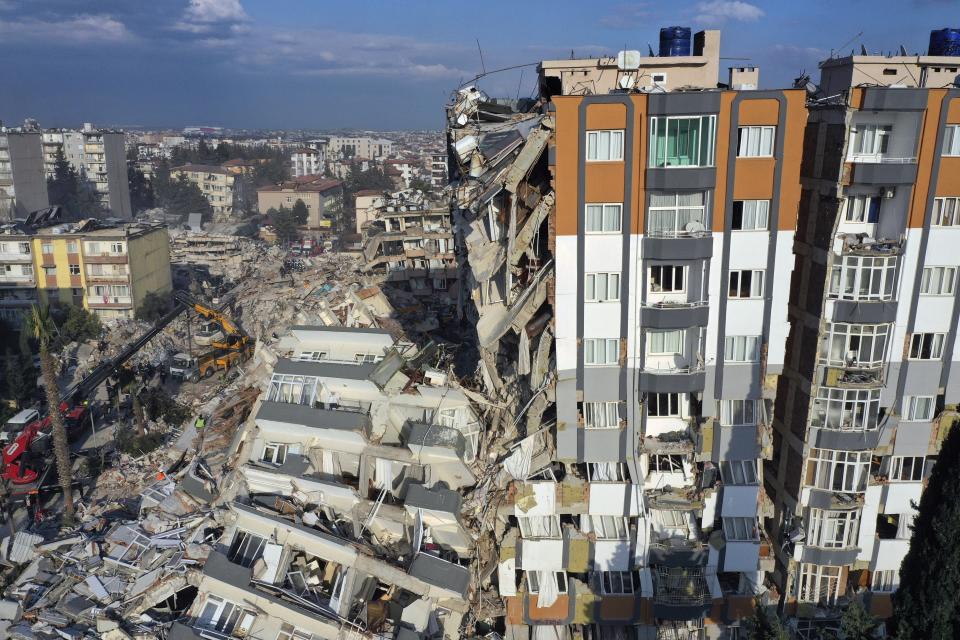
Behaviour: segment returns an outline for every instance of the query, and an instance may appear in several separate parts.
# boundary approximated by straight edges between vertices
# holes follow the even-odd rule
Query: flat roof
[[[337,326],[315,325],[295,325],[290,327],[290,331],[311,331],[337,333],[379,334],[386,335],[391,335],[385,329],[370,327],[347,327]]]
[[[367,380],[377,367],[377,363],[348,364],[319,361],[302,361],[280,358],[274,369],[274,374],[298,375],[316,377],[340,378],[362,380]]]
[[[466,597],[470,581],[469,569],[425,553],[421,552],[414,557],[409,569],[408,574],[430,584],[458,593]]]
[[[302,425],[307,427],[357,431],[365,429],[368,425],[369,420],[365,413],[351,411],[313,408],[305,405],[268,401],[263,401],[260,406],[255,419],[269,420]]]

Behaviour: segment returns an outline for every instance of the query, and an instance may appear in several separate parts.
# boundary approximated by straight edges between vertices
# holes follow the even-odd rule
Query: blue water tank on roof
[[[691,56],[691,28],[678,26],[660,28],[659,56]]]
[[[928,55],[935,56],[960,56],[960,29],[952,28],[945,28],[931,31],[929,40]]]

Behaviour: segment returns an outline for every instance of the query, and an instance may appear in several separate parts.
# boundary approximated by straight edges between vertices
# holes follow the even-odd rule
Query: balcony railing
[[[851,163],[872,164],[913,164],[917,162],[917,157],[894,157],[881,154],[853,154],[848,156],[847,161]]]

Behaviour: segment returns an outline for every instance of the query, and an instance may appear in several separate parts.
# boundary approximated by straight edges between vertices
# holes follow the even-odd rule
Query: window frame
[[[727,296],[729,300],[760,299],[764,299],[765,270],[761,269],[731,269],[728,273],[728,279]],[[746,289],[746,295],[744,295],[744,289]]]
[[[899,587],[899,569],[886,569],[884,570],[873,570],[871,577],[871,591],[882,593],[891,593],[897,591]]]
[[[908,360],[917,361],[933,361],[942,360],[944,348],[947,340],[947,334],[936,332],[922,332],[910,334],[910,341],[908,349]]]
[[[587,162],[619,162],[624,160],[625,132],[623,129],[598,129],[586,131],[585,144],[585,158]],[[604,133],[608,135],[606,154],[607,157],[599,157],[600,143]],[[614,149],[613,142],[619,137],[619,144],[617,149]],[[591,158],[591,151],[593,155]]]
[[[651,329],[646,331],[646,339],[645,344],[647,356],[684,356],[685,352],[685,329]],[[660,341],[663,346],[659,347],[661,349],[666,349],[667,340],[666,338],[667,334],[676,334],[678,347],[674,350],[664,350],[656,351],[654,344],[654,336],[665,336]]]
[[[632,595],[635,593],[636,585],[631,571],[599,571],[600,577],[601,592],[605,595]]]
[[[726,336],[724,339],[724,349],[723,358],[725,363],[756,363],[760,361],[761,341],[760,336]],[[736,357],[741,350],[742,345],[743,359]]]
[[[770,200],[734,200],[731,215],[731,231],[769,231],[769,223]],[[750,218],[754,223],[750,226],[744,226],[744,221]],[[758,225],[760,220],[762,220],[762,226]],[[753,205],[748,208],[748,204]]]
[[[663,264],[656,264],[648,266],[647,280],[648,294],[685,294],[687,291],[687,271],[688,267],[685,265]],[[665,273],[670,273],[669,279],[671,288],[665,288]],[[655,272],[660,275],[658,279],[660,284],[655,285]],[[675,288],[678,280],[678,273],[680,283],[679,288]],[[656,285],[660,289],[654,289]]]
[[[935,197],[932,211],[931,212],[931,226],[936,227],[956,227],[960,226],[960,197],[952,196],[945,196],[941,197]]]
[[[680,168],[711,167],[715,166],[715,157],[717,122],[717,114],[692,114],[679,116],[651,116],[649,123],[649,166],[655,168]],[[675,140],[674,145],[675,153],[670,156],[671,124],[676,122]],[[696,141],[692,142],[690,125],[693,121],[697,121]],[[670,163],[671,159],[691,158],[695,160],[686,164],[680,163]],[[685,155],[679,150],[681,141],[685,142],[684,147],[689,147],[690,151]],[[687,121],[685,134],[680,132],[681,121]],[[661,128],[664,129],[661,145]]]
[[[829,298],[840,300],[863,301],[889,301],[896,298],[898,256],[870,256],[844,255],[842,259],[833,263],[830,270],[830,277],[827,289]],[[874,287],[875,278],[878,286]]]
[[[584,302],[596,303],[609,302],[620,302],[621,272],[589,272],[584,274]],[[597,280],[603,275],[606,292],[606,297],[597,297]],[[593,294],[591,297],[588,293],[589,289],[593,289]],[[612,286],[615,278],[616,286]],[[611,296],[611,290],[615,293]]]
[[[584,428],[589,429],[615,429],[620,427],[619,402],[615,401],[586,401],[584,404]],[[612,414],[616,419],[610,424],[606,424],[602,426],[597,425],[594,417],[598,415],[604,415],[604,422],[608,422]],[[599,408],[600,413],[597,412]]]
[[[881,389],[844,388],[819,386],[813,399],[812,410],[814,421],[819,421],[818,428],[834,431],[847,432],[873,432],[879,427],[879,417]],[[838,409],[832,405],[839,405]],[[840,422],[834,422],[838,418]]]
[[[619,361],[620,341],[616,338],[583,338],[584,366],[603,366],[618,365]],[[597,358],[602,354],[603,359]]]
[[[947,124],[945,127],[943,146],[941,150],[941,155],[945,157],[955,157],[960,156],[960,124]]]
[[[759,423],[760,410],[759,405],[760,400],[754,399],[731,399],[731,400],[719,400],[719,421],[722,426],[753,426]]]
[[[872,455],[872,451],[853,451],[812,448],[808,459],[808,466],[803,483],[819,490],[845,493],[862,493],[866,491],[867,479],[869,475]]]
[[[584,207],[584,230],[585,234],[596,235],[610,235],[622,233],[622,211],[623,207],[622,203],[587,203]],[[599,215],[599,229],[595,228],[591,228],[591,208],[600,208]],[[607,228],[607,213],[608,209],[615,210],[615,228]]]
[[[531,571],[525,571],[528,593],[531,594],[539,594],[539,584],[537,575],[538,571]],[[565,595],[567,592],[567,577],[565,571],[552,571],[557,576],[558,592],[559,595]]]
[[[862,194],[860,195],[853,195],[845,197],[844,208],[844,215],[843,222],[850,224],[876,224],[879,220],[879,216],[882,205],[882,198],[876,195]],[[860,215],[861,219],[854,219],[854,214]]]
[[[922,271],[920,291],[919,295],[941,297],[954,295],[958,266],[944,265],[942,266],[924,266]],[[940,272],[940,277],[936,279],[936,290],[932,289],[931,284],[934,284],[934,274]]]
[[[889,467],[888,478],[888,482],[922,482],[926,460],[925,456],[891,456]]]
[[[707,222],[707,213],[709,209],[709,192],[700,191],[681,192],[677,191],[654,192],[650,195],[647,211],[645,232],[650,237],[685,237],[694,233],[686,230],[685,226],[691,222],[699,222],[704,229],[700,233],[706,233],[709,229]],[[662,217],[670,215],[673,223],[665,231]],[[699,203],[689,203],[681,202],[686,195],[687,199],[691,196],[699,196]],[[672,196],[672,204],[655,204],[656,199],[663,199]],[[682,219],[687,216],[691,217],[681,229],[681,223]],[[660,224],[656,227],[652,225],[655,221]]]
[[[835,604],[839,597],[840,579],[843,573],[843,566],[820,565],[809,563],[801,563],[800,570],[798,574],[798,588],[797,599],[801,602],[819,603],[824,600],[831,605]]]
[[[886,362],[886,352],[892,330],[892,323],[869,324],[836,322],[829,322],[824,333],[818,358],[820,363],[827,366],[855,369],[871,369],[883,366]],[[854,361],[850,361],[847,357],[852,352],[856,352]],[[836,357],[838,347],[841,354]]]
[[[730,516],[724,516],[722,519],[722,527],[726,541],[747,542],[758,542],[760,539],[758,522],[756,517]]]
[[[806,544],[814,547],[826,549],[838,549],[849,548],[857,546],[859,532],[860,516],[859,510],[840,510],[815,508],[811,507],[808,515],[807,540]]]
[[[770,125],[746,125],[738,127],[737,158],[773,158],[776,144],[776,126]]]
[[[902,402],[904,409],[901,416],[901,422],[930,422],[936,417],[936,395],[905,395]],[[922,406],[929,407],[929,413],[928,417],[919,417],[918,409]]]
[[[754,458],[747,460],[722,460],[719,464],[721,479],[724,485],[733,486],[759,486],[758,464]]]
[[[685,394],[681,392],[648,392],[646,395],[646,405],[647,417],[656,417],[679,418],[683,417],[683,402]],[[659,413],[663,409],[667,413]],[[663,403],[667,406],[662,407]]]

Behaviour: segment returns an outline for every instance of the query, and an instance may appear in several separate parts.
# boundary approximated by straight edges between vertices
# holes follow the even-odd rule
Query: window
[[[889,479],[892,481],[911,482],[916,482],[921,481],[923,477],[924,457],[911,457],[893,456],[891,460]]]
[[[41,246],[42,254],[44,254],[48,255],[53,253],[53,245],[50,243],[42,243]]]
[[[909,358],[916,360],[937,360],[942,357],[945,334],[939,333],[919,333],[912,334],[909,353]]]
[[[679,510],[658,509],[650,511],[657,521],[663,526],[670,528],[687,528],[689,521],[687,512]]]
[[[866,389],[819,387],[813,406],[813,425],[823,429],[842,431],[874,431],[878,426],[880,389]]]
[[[629,471],[624,463],[612,462],[599,462],[597,463],[588,463],[588,480],[598,482],[630,482]]]
[[[654,265],[649,268],[649,291],[652,293],[681,293],[685,292],[685,271],[686,267],[675,265]]]
[[[947,197],[943,198],[935,198],[931,226],[956,226],[960,225],[960,212],[957,205],[960,198],[954,197]]]
[[[605,571],[600,573],[601,579],[602,593],[609,595],[628,595],[634,593],[634,586],[632,573],[628,571]]]
[[[560,595],[567,593],[566,576],[566,572],[545,572],[527,571],[526,574],[528,588],[528,592],[532,594],[538,594],[540,590],[540,580],[543,578],[555,580],[557,584],[557,591]]]
[[[78,245],[76,241],[72,240],[67,242],[67,252],[75,254],[78,252]]]
[[[297,404],[312,405],[317,398],[317,378],[284,374],[274,374],[271,379],[271,383],[268,397],[269,401]]]
[[[851,196],[846,199],[845,214],[844,221],[851,223],[878,223],[881,201],[879,196],[862,196]]]
[[[761,298],[763,295],[763,287],[764,271],[760,270],[734,270],[729,273],[729,281],[728,294],[730,298]]]
[[[295,359],[301,361],[318,361],[327,359],[328,355],[326,351],[305,351],[297,355]]]
[[[881,156],[888,152],[889,142],[892,132],[892,125],[864,124],[854,125],[853,156]]]
[[[260,557],[265,544],[265,539],[250,533],[240,530],[238,530],[235,534],[227,554],[228,559],[233,563],[246,567],[251,567],[256,560]]]
[[[960,156],[960,125],[947,125],[945,128],[945,132],[942,153],[945,156]]]
[[[769,200],[739,200],[733,202],[732,219],[732,230],[737,231],[768,230],[769,221]]]
[[[585,275],[585,302],[619,301],[620,297],[619,284],[620,286],[620,273],[589,273]]]
[[[585,227],[586,233],[616,233],[621,231],[622,208],[622,204],[586,204]]]
[[[584,533],[593,532],[597,539],[603,539],[624,540],[629,538],[630,528],[627,518],[608,516],[597,516],[583,515],[581,518],[581,528]]]
[[[74,275],[80,275],[81,272],[79,264],[70,264],[69,267],[69,274],[73,276]]]
[[[650,166],[656,167],[713,166],[714,158],[716,115],[672,117],[660,116],[651,118],[650,131],[651,140],[650,149]]]
[[[720,472],[723,483],[727,485],[754,485],[758,483],[757,479],[756,460],[741,460],[739,461],[720,461]]]
[[[600,339],[584,339],[584,363],[587,365],[603,365],[616,364],[618,361],[619,349],[619,340],[615,339]]]
[[[680,454],[650,454],[650,472],[672,473],[685,474],[684,463],[684,455]]]
[[[681,394],[677,393],[647,393],[647,415],[650,417],[680,417],[680,400]]]
[[[890,328],[889,324],[866,325],[842,323],[829,323],[821,348],[820,361],[829,366],[856,368],[872,368],[881,366],[884,362],[886,345]]]
[[[261,461],[277,465],[282,465],[285,461],[288,450],[288,445],[284,443],[272,443],[268,442],[264,446],[263,452],[261,457]]]
[[[684,330],[652,330],[647,332],[647,355],[682,355],[684,351],[683,338]]]
[[[728,541],[755,541],[759,540],[759,531],[757,525],[756,518],[748,517],[723,517],[723,529],[725,536]]]
[[[930,421],[934,418],[935,404],[935,400],[934,396],[904,396],[903,401],[903,405],[904,409],[902,419],[904,421]]]
[[[704,192],[688,192],[684,193],[651,193],[647,219],[647,234],[653,237],[672,237],[689,235],[701,233],[706,229],[705,217],[706,205],[706,197]]]
[[[44,275],[47,277],[56,277],[56,266],[43,266]]]
[[[775,126],[746,126],[738,128],[738,157],[772,157],[775,133]]]
[[[830,297],[845,300],[892,300],[894,291],[897,256],[879,257],[855,256],[844,256],[842,260],[834,263],[831,273],[830,290]]]
[[[859,523],[859,512],[855,510],[840,511],[811,508],[809,517],[808,536],[807,544],[815,547],[826,548],[837,548],[852,547],[856,545]]]
[[[867,475],[869,470],[871,451],[858,452],[822,449],[811,449],[807,482],[818,489],[829,491],[852,492],[865,492]]]
[[[893,569],[874,571],[872,575],[872,590],[878,592],[891,592],[896,591],[899,585],[899,579],[898,570]]]
[[[922,274],[921,284],[920,295],[953,295],[956,277],[957,267],[938,266],[933,267],[924,267]]]
[[[599,130],[599,131],[587,131],[587,161],[618,161],[623,159],[624,138],[622,130]]]
[[[724,359],[725,362],[755,362],[759,361],[759,352],[760,340],[759,336],[729,336],[725,338]]]
[[[280,626],[280,631],[277,636],[276,640],[312,640],[313,636],[311,632],[296,629],[293,625],[283,622]]]
[[[618,402],[586,402],[584,405],[584,427],[590,429],[619,428]]]
[[[123,242],[112,242],[110,245],[110,253],[116,254],[125,253],[125,246]]]
[[[801,565],[798,599],[803,602],[835,604],[839,594],[840,578],[842,567],[836,566],[817,565],[805,563]]]
[[[720,424],[726,426],[753,425],[757,424],[757,400],[720,400]]]
[[[208,594],[203,608],[198,618],[198,624],[200,628],[213,630],[225,636],[233,636],[244,637],[253,625],[255,615],[245,610],[240,606],[216,596]]]
[[[561,533],[560,526],[560,517],[556,515],[550,516],[520,516],[517,518],[521,531],[523,538],[560,538]]]

